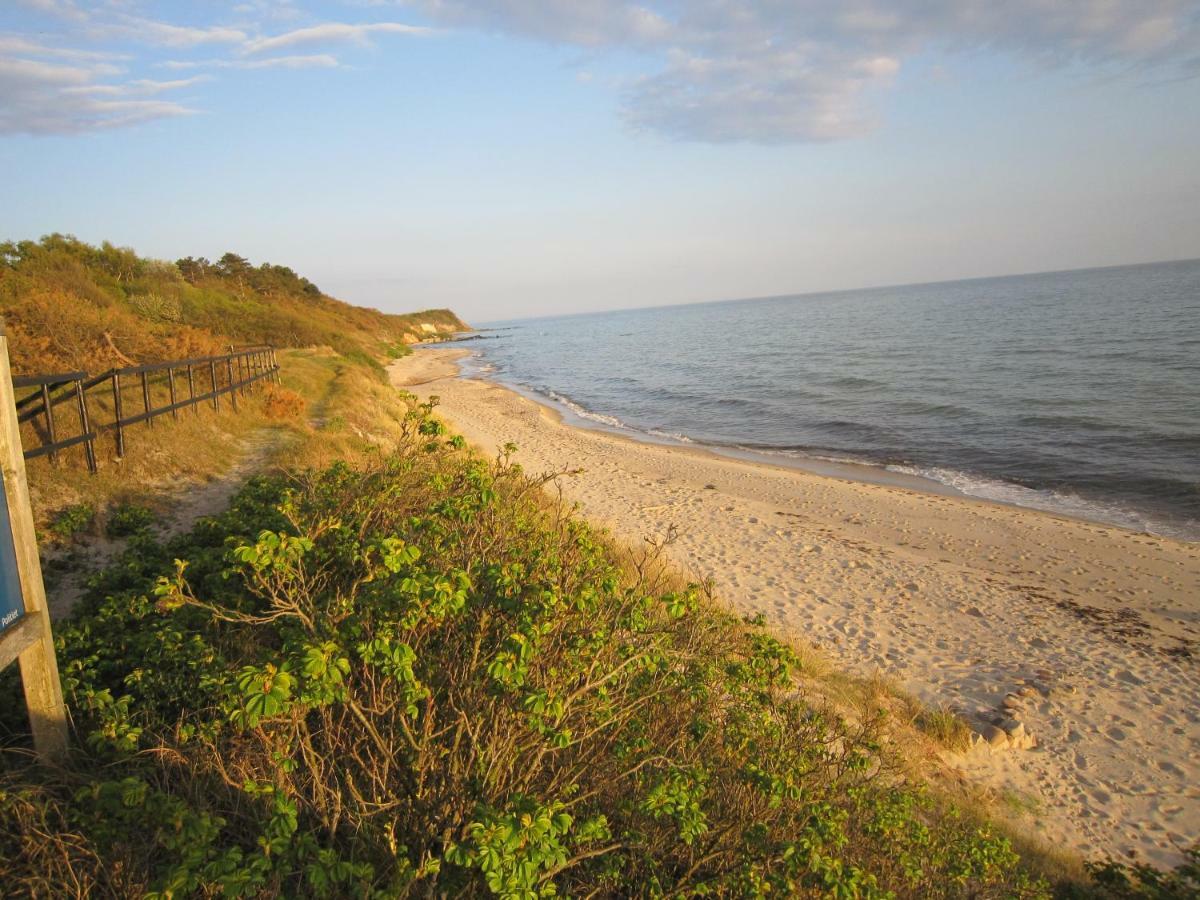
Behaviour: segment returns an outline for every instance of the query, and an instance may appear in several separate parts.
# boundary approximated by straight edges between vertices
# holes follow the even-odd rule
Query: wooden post
[[[114,403],[115,427],[117,451],[117,458],[123,458],[125,454],[125,448],[123,416],[120,376],[115,370],[112,375],[112,380]]]
[[[218,413],[220,409],[219,398],[217,391],[217,379],[216,364],[214,359],[210,359],[209,363],[212,393],[212,399],[214,410]]]
[[[172,415],[174,420],[178,421],[179,417],[178,408],[176,407],[177,399],[177,394],[173,367],[168,366],[167,372],[169,384],[170,402],[173,408]]]
[[[151,412],[151,404],[148,377],[148,373],[145,370],[141,372],[141,383],[144,407],[144,410],[147,415],[145,423],[148,428],[152,427],[153,423],[153,418],[148,415]]]
[[[237,392],[234,379],[232,358],[226,357],[226,364],[228,379],[230,387],[229,394],[231,405],[234,412],[238,411]]]
[[[10,369],[7,342],[0,323],[0,468],[2,472],[3,497],[0,508],[0,667],[16,658],[19,662],[25,697],[36,752],[43,761],[56,761],[65,758],[68,744],[68,729],[39,559]]]
[[[91,432],[90,421],[82,379],[75,381],[76,396],[82,432],[85,436]],[[98,470],[94,444],[94,440],[89,438],[84,443],[86,460],[90,473],[95,474]]]
[[[53,405],[48,384],[43,384],[41,387],[41,395],[44,408],[48,440],[47,443],[52,447],[57,441],[56,429],[53,414]],[[58,458],[58,451],[52,448],[48,456],[52,462],[57,462]]]
[[[194,368],[192,364],[188,364],[187,369],[187,378],[190,404],[194,415],[198,415],[198,405],[195,398]]]

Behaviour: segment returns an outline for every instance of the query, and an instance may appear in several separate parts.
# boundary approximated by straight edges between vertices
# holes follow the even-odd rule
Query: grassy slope
[[[94,373],[132,361],[143,362],[223,352],[232,344],[271,343],[278,347],[327,347],[331,351],[293,350],[282,353],[284,391],[251,399],[237,415],[225,403],[219,415],[207,408],[168,427],[138,426],[130,431],[126,456],[117,461],[112,435],[103,434],[97,447],[101,473],[93,478],[83,471],[83,448],[68,449],[57,467],[43,457],[28,465],[40,532],[45,539],[57,519],[60,533],[75,528],[100,528],[107,508],[126,503],[151,503],[169,487],[195,484],[233,467],[251,445],[268,444],[280,451],[291,447],[313,418],[320,420],[335,373],[354,362],[377,368],[380,360],[403,354],[411,342],[467,328],[447,309],[392,315],[335,301],[289,269],[267,264],[255,267],[231,257],[216,265],[188,259],[173,264],[138,257],[133,251],[105,244],[97,248],[66,236],[50,235],[38,241],[0,244],[0,314],[4,315],[14,373],[44,373],[81,369]],[[102,390],[91,397],[93,423],[112,420],[111,400]],[[79,432],[72,404],[58,408],[60,435]],[[151,385],[156,401],[166,402],[166,384]],[[26,442],[35,443],[33,424],[24,427]]]
[[[133,251],[105,244],[96,248],[67,236],[51,235],[39,240],[0,244],[0,311],[7,320],[14,371],[21,373],[83,369],[96,372],[129,359],[145,362],[221,351],[230,344],[271,343],[279,347],[330,346],[343,355],[367,359],[396,353],[400,345],[428,336],[427,324],[443,335],[467,327],[449,310],[431,310],[402,316],[348,305],[329,297],[288,268],[266,264],[255,267],[229,253],[218,264],[189,260],[172,263],[140,258]]]

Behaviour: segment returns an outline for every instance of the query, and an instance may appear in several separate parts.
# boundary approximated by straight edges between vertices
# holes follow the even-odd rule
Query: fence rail
[[[156,418],[169,414],[178,421],[180,411],[190,407],[198,415],[200,405],[211,401],[214,410],[219,412],[221,398],[227,395],[233,411],[238,410],[238,398],[265,380],[279,381],[279,367],[273,346],[255,346],[216,356],[199,357],[112,369],[92,377],[83,371],[40,375],[18,376],[12,379],[14,391],[33,390],[17,400],[18,422],[32,424],[42,443],[23,452],[26,460],[46,455],[56,462],[61,450],[83,444],[89,472],[97,472],[96,442],[102,429],[113,432],[118,458],[125,455],[127,428],[137,424],[153,425]],[[106,384],[112,395],[112,422],[94,427],[88,401],[90,391],[104,390]],[[79,424],[78,434],[59,438],[61,421],[56,420],[55,407],[74,401]],[[126,415],[123,379],[140,387],[141,411]],[[156,377],[166,385],[169,401],[158,406],[152,398]],[[180,378],[187,394],[181,398]]]

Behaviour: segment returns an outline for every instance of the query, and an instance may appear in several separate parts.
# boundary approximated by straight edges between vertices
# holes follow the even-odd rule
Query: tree
[[[251,270],[251,265],[246,258],[232,252],[227,252],[219,259],[214,267],[220,275],[228,277],[241,277]]]
[[[205,257],[195,258],[189,256],[176,261],[176,266],[184,279],[194,286],[199,279],[207,275],[213,265]]]

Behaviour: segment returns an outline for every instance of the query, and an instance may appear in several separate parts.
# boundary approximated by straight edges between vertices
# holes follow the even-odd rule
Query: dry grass
[[[102,526],[106,510],[134,502],[160,511],[190,485],[199,485],[230,472],[253,449],[267,448],[261,455],[263,466],[287,463],[288,467],[320,467],[337,459],[362,460],[374,454],[376,448],[394,437],[406,407],[397,393],[379,382],[368,368],[348,361],[327,348],[280,351],[282,386],[265,386],[240,398],[237,413],[226,399],[218,413],[209,404],[181,412],[178,422],[167,416],[126,429],[126,456],[117,458],[114,433],[105,430],[95,445],[99,470],[94,476],[87,471],[82,446],[63,451],[56,463],[43,456],[27,463],[36,521],[42,541],[56,540],[49,526],[66,509],[83,503],[98,511],[94,532]],[[78,420],[65,404],[58,413],[60,436],[78,433]],[[98,396],[88,404],[100,426],[111,419],[111,400]],[[30,426],[26,426],[26,446],[36,446],[38,441]],[[166,386],[158,384],[151,403],[158,403]]]
[[[922,709],[914,719],[914,725],[938,744],[951,752],[963,752],[969,749],[971,744],[972,729],[957,712],[945,706]]]

